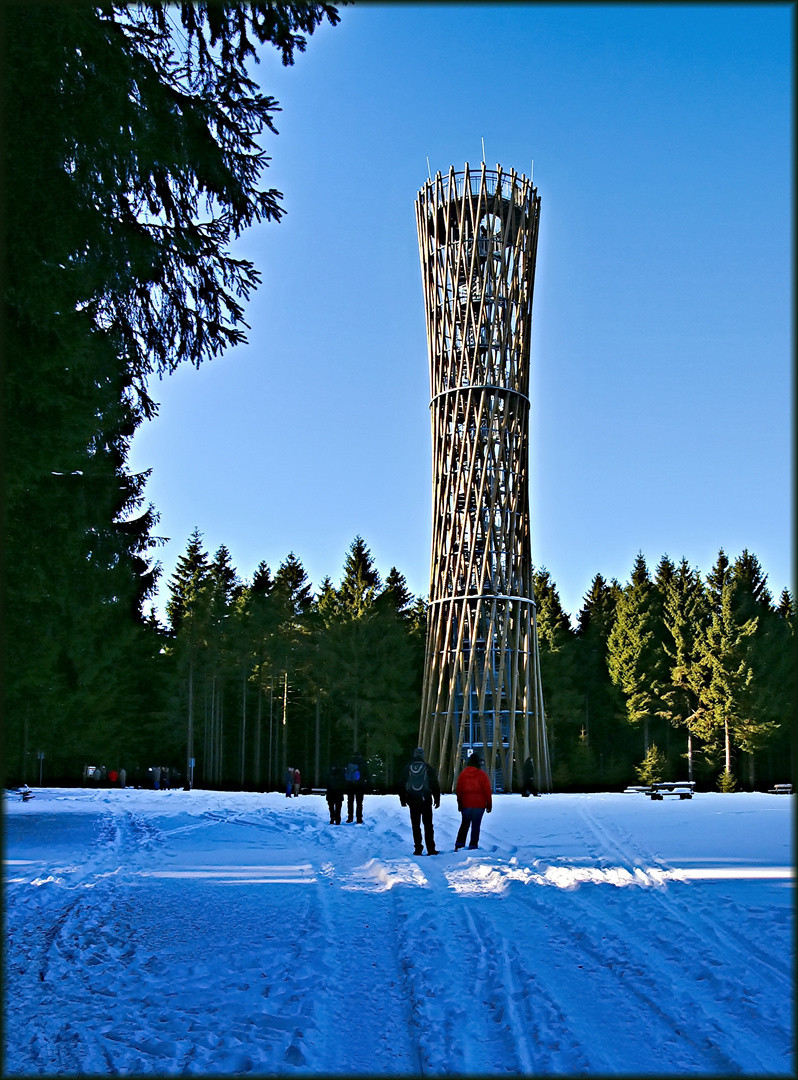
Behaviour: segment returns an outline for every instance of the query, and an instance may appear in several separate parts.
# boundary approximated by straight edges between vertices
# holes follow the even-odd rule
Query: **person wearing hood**
[[[431,765],[425,762],[423,748],[419,747],[414,751],[412,760],[403,768],[399,781],[399,794],[401,806],[409,806],[415,856],[423,854],[421,825],[423,821],[425,841],[428,855],[438,855],[435,846],[433,820],[433,803],[436,810],[440,805],[440,787],[437,772]]]
[[[490,813],[492,809],[492,796],[489,778],[482,769],[482,758],[478,752],[473,752],[466,767],[459,775],[456,787],[457,804],[461,814],[461,824],[455,843],[455,851],[464,847],[470,829],[470,841],[468,846],[470,850],[478,848],[481,820],[485,811]]]

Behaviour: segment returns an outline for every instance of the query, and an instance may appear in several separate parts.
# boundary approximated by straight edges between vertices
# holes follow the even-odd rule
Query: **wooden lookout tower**
[[[530,544],[528,466],[530,333],[540,200],[530,180],[514,171],[487,170],[483,162],[480,170],[436,174],[418,193],[416,208],[430,363],[433,473],[431,579],[420,739],[428,760],[439,769],[442,790],[452,790],[470,750],[479,749],[495,790],[520,788],[523,761],[532,756],[540,789],[551,790],[550,770],[540,678]]]

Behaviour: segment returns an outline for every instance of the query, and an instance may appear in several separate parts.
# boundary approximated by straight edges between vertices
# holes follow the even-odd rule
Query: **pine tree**
[[[609,636],[615,621],[617,607],[622,591],[620,584],[614,579],[608,584],[601,574],[596,574],[583,600],[583,606],[578,615],[576,633],[577,685],[584,698],[584,747],[592,749],[596,761],[597,779],[606,784],[620,783],[631,770],[633,754],[630,746],[627,750],[628,730],[624,697],[611,680],[607,666],[607,645]],[[575,779],[579,774],[579,766],[575,765]]]
[[[336,9],[326,4],[255,3],[250,5],[4,6],[2,43],[6,101],[3,229],[5,263],[4,364],[5,657],[6,751],[20,759],[34,737],[52,761],[60,754],[64,777],[78,775],[85,758],[118,746],[125,732],[160,707],[138,665],[154,670],[160,645],[143,627],[142,603],[151,595],[159,568],[150,558],[155,511],[140,511],[146,475],[132,475],[126,465],[129,441],[139,424],[158,411],[148,391],[152,375],[174,370],[181,362],[197,365],[243,338],[243,304],[259,279],[253,264],[230,255],[229,244],[252,222],[281,217],[280,193],[259,187],[268,159],[257,143],[262,131],[272,129],[277,102],[258,92],[246,69],[258,42],[276,44],[286,65],[324,19],[337,24]]]
[[[204,672],[204,660],[210,634],[211,618],[210,566],[199,530],[196,526],[189,538],[185,554],[179,557],[169,585],[170,596],[165,605],[173,639],[169,652],[179,684],[176,700],[177,714],[185,716],[185,770],[187,783],[195,774],[191,762],[195,759],[197,744],[197,717],[200,687]]]
[[[698,689],[700,678],[698,671],[701,655],[701,642],[706,631],[709,615],[709,603],[700,575],[683,559],[665,587],[663,621],[668,635],[664,647],[669,660],[669,682],[662,695],[660,714],[674,727],[683,729],[687,737],[688,779],[693,780],[693,728],[700,709]]]
[[[744,733],[748,725],[747,707],[751,682],[754,674],[749,662],[750,654],[748,641],[757,630],[758,615],[747,619],[735,601],[736,581],[722,549],[715,567],[707,578],[712,584],[710,591],[713,602],[712,617],[699,644],[699,659],[693,670],[692,680],[698,694],[700,708],[692,727],[705,742],[709,759],[722,755],[726,772],[730,774],[732,766],[732,749],[737,732]]]
[[[633,567],[630,582],[624,589],[617,606],[616,619],[608,639],[607,663],[611,678],[625,696],[628,722],[633,725],[642,725],[645,753],[649,750],[651,721],[658,711],[661,693],[664,688],[664,651],[659,633],[661,626],[657,618],[657,603],[652,582],[643,555],[639,553]]]
[[[566,778],[571,776],[568,759],[578,746],[584,713],[584,698],[579,688],[577,648],[576,638],[567,615],[563,609],[557,588],[546,569],[533,570],[533,584],[536,607],[537,628],[543,696],[549,732],[549,750],[553,766],[553,780],[558,787],[568,786]]]

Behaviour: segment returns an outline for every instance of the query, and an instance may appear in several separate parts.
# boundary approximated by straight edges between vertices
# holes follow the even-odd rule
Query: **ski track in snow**
[[[516,829],[517,844],[503,842],[502,799],[483,826],[483,847],[476,854],[447,850],[457,819],[452,799],[435,815],[440,857],[413,858],[408,816],[396,800],[366,798],[366,824],[329,827],[323,802],[237,795],[190,793],[192,802],[128,798],[87,802],[95,828],[89,843],[78,842],[89,815],[57,817],[77,830],[71,848],[60,828],[61,848],[6,871],[6,1075],[471,1074],[790,1074],[792,1070],[791,912],[788,903],[736,901],[733,890],[669,879],[674,869],[633,835],[624,816],[609,814],[585,797],[568,806],[567,833],[577,858],[541,858],[546,838]],[[592,881],[573,876],[574,866],[591,867]],[[25,855],[25,844],[15,840],[13,855]]]

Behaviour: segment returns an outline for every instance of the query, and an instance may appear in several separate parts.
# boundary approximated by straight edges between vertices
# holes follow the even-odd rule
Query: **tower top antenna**
[[[481,137],[482,149],[482,161],[484,164],[485,160],[485,152],[484,137]]]
[[[430,163],[428,155],[427,154],[426,161],[427,161],[428,175],[429,180],[431,180],[431,176]]]

